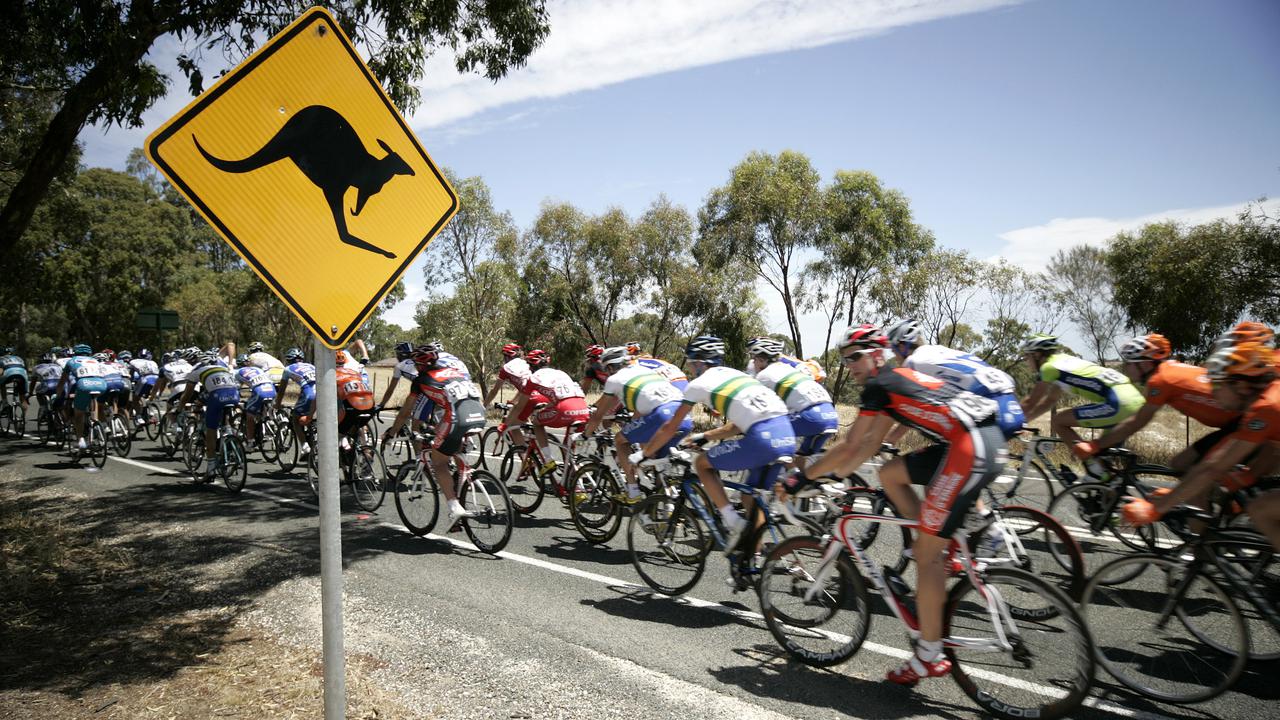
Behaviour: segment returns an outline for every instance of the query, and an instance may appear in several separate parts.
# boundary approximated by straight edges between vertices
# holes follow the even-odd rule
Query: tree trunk
[[[795,353],[797,357],[804,358],[797,316],[794,307],[794,303],[789,285],[789,279],[784,271],[782,278],[783,292],[782,292],[789,328],[795,348]]]

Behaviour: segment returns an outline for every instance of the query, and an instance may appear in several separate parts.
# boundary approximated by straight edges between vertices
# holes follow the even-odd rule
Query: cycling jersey
[[[657,373],[673,384],[677,388],[683,392],[688,385],[688,378],[680,368],[664,360],[651,357],[645,357],[636,359],[636,364]]]
[[[524,386],[531,373],[530,367],[525,359],[520,357],[516,357],[508,361],[501,366],[498,375],[500,380],[504,380],[509,382],[518,390]]]
[[[34,389],[35,393],[39,395],[45,395],[52,394],[56,388],[59,380],[62,374],[62,367],[56,363],[49,362],[37,364],[34,368],[33,371],[37,379]]]
[[[609,376],[602,365],[597,362],[589,362],[584,366],[583,373],[583,378],[580,384],[585,387],[592,381],[599,383],[602,387],[607,383]]]
[[[993,420],[998,408],[994,401],[957,388],[942,380],[908,368],[883,368],[878,374],[868,380],[862,393],[860,414],[878,415],[883,413],[923,433],[932,439],[945,442],[967,434],[970,430],[985,421]]]
[[[1015,392],[1015,383],[1010,375],[991,366],[971,354],[938,345],[925,345],[917,348],[904,362],[904,366],[943,380],[963,390],[988,398]]]
[[[199,382],[201,389],[201,394],[204,400],[205,429],[216,430],[221,424],[227,408],[239,405],[240,401],[237,378],[221,361],[212,361],[195,366],[188,375],[188,382]]]
[[[803,372],[818,383],[825,381],[826,374],[822,367],[814,360],[804,360],[790,356],[784,355],[780,355],[772,364],[781,363],[794,369]],[[754,363],[748,363],[747,374],[756,378],[758,374],[754,367]]]
[[[87,411],[93,399],[101,395],[107,391],[107,383],[103,376],[103,368],[97,360],[91,357],[78,356],[69,359],[64,368],[64,373],[68,378],[68,382],[74,382],[74,406],[76,410]]]
[[[268,373],[262,369],[252,365],[246,365],[235,371],[236,378],[242,386],[249,388],[251,395],[245,406],[245,412],[257,416],[261,416],[265,410],[265,406],[276,397],[276,389]]]
[[[472,379],[471,373],[465,363],[458,357],[450,353],[441,351],[438,354],[437,364],[444,367],[451,367],[461,372],[464,378],[468,380]]]
[[[339,403],[339,434],[350,434],[363,425],[373,416],[374,402],[373,393],[369,388],[363,372],[347,367],[337,368],[336,375],[337,392]]]
[[[638,364],[626,367],[611,376],[607,376],[603,388],[603,394],[618,399],[626,409],[636,416],[644,416],[650,414],[658,407],[667,403],[679,401],[683,398],[683,394],[663,377],[643,366]]]
[[[25,395],[29,384],[29,378],[25,363],[20,357],[13,355],[0,356],[0,369],[2,369],[2,377],[0,377],[0,384],[14,383],[18,385],[20,395]]]
[[[257,367],[266,371],[274,382],[279,382],[283,374],[284,365],[280,360],[265,352],[260,351],[248,355],[247,360],[248,364]]]
[[[1267,442],[1280,442],[1280,380],[1272,383],[1263,393],[1243,414],[1238,428],[1231,438],[1250,443],[1259,444]]]
[[[463,438],[468,432],[483,427],[485,423],[484,412],[478,388],[456,368],[437,366],[420,371],[412,383],[411,395],[417,398],[414,413],[417,420],[428,421],[437,407],[442,411],[442,417],[436,424],[436,438],[432,446],[445,455],[455,455],[461,448]]]
[[[783,416],[788,413],[786,406],[777,394],[743,372],[735,369],[721,366],[715,366],[709,368],[698,377],[690,382],[684,393],[683,403],[690,404],[702,403],[726,418],[741,430],[745,431],[756,423],[775,417]]]
[[[316,372],[312,363],[298,362],[283,368],[281,372],[281,382],[294,381],[300,386],[300,392],[298,400],[295,404],[292,411],[294,416],[303,416],[310,415],[314,407],[316,392],[315,386],[316,380]],[[266,369],[269,374],[271,369]]]
[[[397,379],[402,378],[411,381],[418,375],[417,367],[412,359],[406,359],[398,362],[393,371],[393,378]]]
[[[180,395],[185,389],[192,368],[190,364],[180,359],[165,365],[161,368],[161,372],[166,380],[166,386],[169,391],[169,399],[171,400]]]
[[[566,372],[553,368],[541,368],[530,375],[521,389],[524,394],[539,393],[546,397],[550,402],[558,402],[572,398],[581,398],[585,397],[584,393],[578,383],[574,381]]]
[[[159,376],[159,369],[155,361],[139,358],[135,358],[128,363],[136,377],[142,378]]]
[[[796,413],[814,405],[833,402],[830,395],[809,373],[791,364],[780,360],[769,365],[755,375],[755,379],[775,392],[783,401],[790,412]]]
[[[1147,402],[1157,405],[1169,405],[1186,415],[1207,426],[1221,428],[1237,420],[1242,413],[1223,408],[1213,397],[1207,370],[1201,367],[1174,361],[1162,362],[1146,382],[1144,394]]]
[[[1040,367],[1040,381],[1054,383],[1074,394],[1092,402],[1072,409],[1079,426],[1090,428],[1111,427],[1133,415],[1145,402],[1142,395],[1122,373],[1063,353],[1057,353],[1048,357]]]

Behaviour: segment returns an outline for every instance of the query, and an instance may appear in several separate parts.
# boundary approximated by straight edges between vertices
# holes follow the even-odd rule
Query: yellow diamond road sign
[[[333,349],[345,346],[412,261],[458,210],[456,195],[331,16],[323,8],[312,8],[152,134],[146,143],[147,156],[322,341]]]

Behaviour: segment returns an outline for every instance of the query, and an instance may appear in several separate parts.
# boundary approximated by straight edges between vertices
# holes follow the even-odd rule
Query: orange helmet
[[[1162,334],[1154,333],[1143,336],[1135,337],[1123,344],[1119,350],[1121,356],[1125,361],[1134,362],[1147,360],[1160,361],[1168,359],[1171,354],[1171,344]]]
[[[1237,324],[1232,331],[1234,337],[1237,343],[1256,342],[1270,348],[1275,348],[1275,333],[1271,328],[1261,323],[1250,321],[1244,321]]]
[[[1212,354],[1206,364],[1209,377],[1212,381],[1218,382],[1235,377],[1263,380],[1269,376],[1275,378],[1275,351],[1257,342],[1246,342],[1238,345],[1219,349]]]
[[[348,363],[348,357],[347,353],[343,350],[337,350],[335,357],[336,363],[339,367],[344,366]]]

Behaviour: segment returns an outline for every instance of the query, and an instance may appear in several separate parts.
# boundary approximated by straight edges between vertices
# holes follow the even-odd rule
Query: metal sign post
[[[324,694],[324,716],[326,720],[341,720],[345,715],[345,672],[342,606],[342,561],[340,515],[340,487],[338,481],[336,354],[317,339],[313,341],[317,379],[315,430],[318,474],[322,621],[322,647]]]

